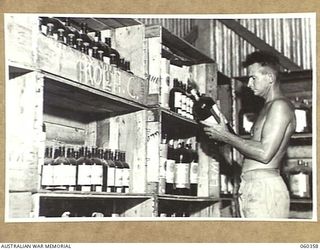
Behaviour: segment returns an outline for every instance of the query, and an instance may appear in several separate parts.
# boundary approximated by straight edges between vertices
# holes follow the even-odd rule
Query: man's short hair
[[[271,52],[267,51],[256,51],[252,53],[248,55],[247,55],[246,59],[242,64],[245,68],[255,63],[258,63],[262,65],[260,66],[268,66],[274,70],[277,75],[279,74],[280,68],[279,58]]]

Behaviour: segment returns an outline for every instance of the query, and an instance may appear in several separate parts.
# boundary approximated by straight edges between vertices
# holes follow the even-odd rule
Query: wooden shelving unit
[[[173,137],[197,136],[199,126],[195,121],[177,114],[158,104],[160,92],[149,95],[151,82],[145,76],[149,74],[149,68],[140,62],[149,62],[144,45],[145,39],[156,37],[160,49],[159,58],[163,57],[169,59],[174,66],[186,65],[197,69],[198,79],[202,74],[202,88],[213,95],[215,83],[212,76],[216,73],[216,67],[212,59],[201,53],[196,48],[159,26],[155,27],[151,32],[138,22],[131,19],[75,18],[71,21],[76,27],[84,19],[88,24],[89,30],[100,30],[111,29],[117,49],[131,60],[133,75],[95,59],[43,35],[38,30],[37,16],[32,15],[26,19],[16,18],[14,14],[9,17],[6,23],[10,32],[6,33],[9,78],[6,91],[7,109],[11,113],[6,122],[8,127],[7,137],[16,139],[8,141],[6,169],[8,185],[9,207],[6,220],[17,220],[26,218],[59,217],[68,210],[78,217],[89,217],[94,212],[99,212],[109,216],[116,214],[121,217],[150,217],[159,216],[164,205],[174,214],[174,209],[181,210],[181,203],[187,204],[189,216],[206,217],[219,216],[215,208],[219,200],[219,173],[217,169],[211,177],[212,184],[209,179],[210,157],[199,150],[199,156],[203,161],[201,171],[202,178],[199,184],[200,193],[198,197],[170,195],[159,195],[152,185],[158,181],[159,164],[148,162],[150,158],[148,146],[158,147],[161,133],[166,133]],[[45,190],[41,188],[41,170],[44,160],[44,147],[53,145],[90,146],[120,148],[127,152],[127,161],[131,167],[130,172],[130,189],[128,194],[56,190]],[[157,132],[157,144],[150,145],[148,141],[150,133]],[[151,122],[157,130],[152,132],[150,126]],[[134,44],[133,48],[128,47],[128,41]],[[43,123],[47,129],[44,134]],[[161,46],[166,46],[166,52]],[[93,78],[92,73],[98,74]],[[160,66],[156,63],[152,67]]]

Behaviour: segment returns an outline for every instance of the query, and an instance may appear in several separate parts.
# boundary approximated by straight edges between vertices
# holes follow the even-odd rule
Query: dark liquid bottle
[[[105,154],[106,160],[108,164],[108,168],[107,177],[108,177],[107,182],[107,192],[115,192],[115,171],[116,167],[113,158],[113,154],[111,150],[109,149],[108,149]]]
[[[92,178],[91,182],[92,186],[92,191],[101,192],[102,192],[103,180],[103,165],[101,160],[98,155],[98,149],[93,147],[91,153],[92,151],[92,155],[91,159],[93,164],[92,167],[92,172],[91,174]]]
[[[69,190],[70,186],[75,185],[76,175],[75,177],[76,172],[72,170],[76,170],[70,166],[70,164],[69,160],[66,157],[65,151],[65,147],[59,147],[59,155],[53,161],[52,165],[55,165],[55,176],[56,180],[55,181],[56,183],[60,188]]]
[[[193,114],[195,118],[198,122],[203,121],[209,124],[214,124],[219,123],[221,122],[219,113],[220,114],[221,112],[213,99],[204,95],[200,96],[196,89],[192,89],[191,91],[192,97],[194,101],[193,110]],[[235,134],[235,133],[233,129],[228,122],[228,121],[224,120],[228,128],[229,132]]]
[[[199,169],[198,158],[198,154],[196,150],[192,148],[191,144],[187,144],[186,146],[189,153],[191,159],[190,168],[190,195],[195,196],[197,196],[198,190],[198,175]]]
[[[168,149],[166,165],[166,173],[165,175],[166,179],[166,183],[165,190],[166,194],[173,194],[174,173],[175,165],[175,154],[174,141],[175,140],[171,139],[168,144]]]
[[[120,160],[120,152],[117,150],[115,150],[115,161],[114,159],[115,167],[115,188],[117,193],[121,193],[122,191],[123,169],[123,164]]]
[[[80,188],[81,191],[92,191],[91,181],[91,177],[92,165],[93,163],[91,159],[91,153],[86,146],[85,148],[80,151],[80,156],[78,160],[77,159],[78,171],[78,183],[77,183]]]
[[[118,51],[112,48],[111,39],[110,37],[106,37],[105,39],[105,43],[107,44],[110,49],[110,64],[116,67],[120,66],[119,65],[120,59],[120,55]]]
[[[179,88],[179,83],[178,79],[175,78],[173,81],[174,86],[173,87],[170,91],[169,94],[169,106],[170,110],[177,113],[181,113],[181,109],[182,107],[181,103],[182,95],[182,91],[180,87]]]
[[[42,167],[41,182],[41,184],[42,188],[46,189],[47,188],[54,185],[54,176],[52,164],[53,160],[52,155],[52,147],[47,147],[45,148],[44,163]]]
[[[123,165],[122,180],[122,191],[123,193],[127,193],[129,192],[130,180],[130,167],[128,163],[126,161],[126,154],[125,152],[121,152],[121,161]]]
[[[189,195],[190,193],[190,162],[191,160],[189,156],[188,152],[185,147],[183,139],[182,141],[181,139],[176,150],[175,155],[175,169],[174,190],[174,194],[179,195]]]

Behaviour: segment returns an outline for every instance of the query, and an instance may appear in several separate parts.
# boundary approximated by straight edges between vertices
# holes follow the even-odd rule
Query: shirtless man
[[[239,196],[240,212],[242,217],[251,218],[288,218],[289,212],[289,196],[287,188],[279,173],[281,166],[281,160],[286,152],[290,137],[294,133],[296,124],[294,112],[294,108],[290,102],[282,93],[280,89],[279,74],[279,63],[278,58],[268,52],[258,51],[247,56],[244,66],[248,68],[249,78],[248,86],[256,95],[265,99],[265,104],[257,118],[251,130],[251,139],[244,139],[236,135],[230,133],[224,123],[209,126],[205,124],[204,130],[208,137],[215,140],[222,141],[231,145],[244,155]]]

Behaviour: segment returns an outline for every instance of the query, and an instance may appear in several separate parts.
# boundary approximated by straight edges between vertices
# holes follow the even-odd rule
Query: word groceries
[[[57,244],[51,243],[29,243],[24,244],[18,243],[2,243],[1,246],[1,250],[2,248],[5,249],[39,249],[43,248],[45,249],[49,248],[56,249],[71,249],[71,245],[70,244],[58,243]]]

